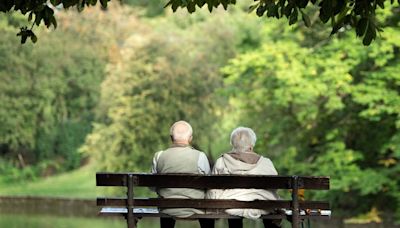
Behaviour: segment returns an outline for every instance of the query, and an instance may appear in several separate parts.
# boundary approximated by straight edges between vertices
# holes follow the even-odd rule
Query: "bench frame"
[[[127,221],[127,228],[136,228],[137,218],[146,217],[171,217],[161,213],[142,213],[134,212],[134,207],[189,208],[196,208],[210,210],[215,213],[190,216],[190,219],[205,218],[242,218],[224,213],[225,209],[232,208],[248,208],[267,209],[286,208],[292,211],[292,215],[280,214],[271,214],[262,216],[262,218],[279,219],[291,219],[293,228],[299,228],[301,220],[307,218],[329,218],[331,216],[321,215],[320,210],[329,210],[329,203],[318,201],[300,201],[298,195],[299,189],[322,190],[329,190],[329,177],[278,176],[268,176],[256,175],[252,176],[236,175],[206,175],[184,174],[164,174],[126,173],[120,173],[98,172],[96,175],[96,186],[116,186],[127,187],[127,191],[126,198],[109,198],[101,197],[97,198],[97,205],[107,207],[118,207],[128,209],[124,212],[111,213],[104,210],[104,208],[100,211],[99,215],[113,215],[124,216]],[[144,187],[167,188],[190,188],[213,189],[246,188],[271,189],[291,189],[291,200],[264,200],[248,201],[203,199],[163,199],[159,198],[151,199],[142,199],[134,197],[134,188],[139,186]],[[307,212],[306,214],[300,216],[300,210]]]

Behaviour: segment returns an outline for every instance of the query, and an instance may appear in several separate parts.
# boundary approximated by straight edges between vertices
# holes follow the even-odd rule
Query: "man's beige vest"
[[[157,173],[186,173],[199,174],[198,165],[199,156],[201,152],[194,149],[190,147],[172,147],[162,152],[157,162]],[[159,196],[165,198],[186,198],[201,199],[205,198],[205,193],[203,190],[186,188],[162,188],[157,191]],[[194,214],[203,214],[203,211],[191,208],[179,208],[175,209],[168,209],[160,210],[164,213],[177,217],[188,217]]]
[[[172,147],[162,152],[158,160],[157,165],[157,173],[186,173],[199,174],[198,163],[200,152],[190,147]],[[204,198],[205,194],[202,190],[183,188],[164,188],[157,191],[159,195],[164,198],[192,198],[199,199]]]

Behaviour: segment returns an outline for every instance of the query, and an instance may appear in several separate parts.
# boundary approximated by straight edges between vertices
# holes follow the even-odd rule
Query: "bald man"
[[[202,174],[210,174],[210,166],[207,157],[203,152],[196,150],[190,146],[192,140],[193,130],[190,124],[185,121],[178,121],[171,126],[170,133],[172,144],[168,149],[158,152],[154,155],[152,167],[152,173],[179,173]],[[160,198],[170,198],[205,199],[205,194],[204,190],[184,188],[164,188],[156,190]],[[164,209],[161,211],[174,217],[183,218],[189,217],[194,214],[204,214],[203,211],[191,208],[179,208],[175,209]],[[175,225],[175,219],[171,218],[160,218],[161,228],[173,228]],[[214,228],[214,220],[208,219],[199,219],[200,226],[203,228]]]

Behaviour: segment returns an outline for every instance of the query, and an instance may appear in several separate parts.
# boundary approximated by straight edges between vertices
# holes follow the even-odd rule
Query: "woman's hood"
[[[226,168],[232,172],[233,173],[241,172],[245,171],[249,171],[257,167],[257,164],[259,160],[255,163],[247,163],[240,159],[238,159],[238,156],[232,155],[229,153],[227,153],[223,155],[224,161]]]
[[[231,174],[238,174],[261,175],[277,175],[277,173],[270,159],[258,155],[258,159],[255,164],[249,163],[242,161],[246,159],[241,159],[239,158],[244,158],[231,153],[222,154],[224,165]],[[251,159],[249,160],[253,160],[255,159]]]

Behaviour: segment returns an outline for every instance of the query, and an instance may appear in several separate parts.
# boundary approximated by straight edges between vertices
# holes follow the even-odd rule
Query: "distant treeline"
[[[147,11],[155,7],[139,4],[134,7],[113,5],[108,10],[90,9],[80,16],[75,12],[59,12],[59,29],[42,36],[37,44],[16,45],[15,29],[26,21],[13,15],[0,15],[0,26],[0,171],[10,177],[22,171],[22,178],[74,169],[88,159],[103,171],[149,171],[152,154],[169,145],[168,127],[176,120],[185,119],[194,126],[194,146],[208,153],[212,161],[229,149],[229,133],[236,126],[245,125],[253,128],[259,137],[255,151],[272,159],[280,174],[330,175],[332,190],[328,194],[335,208],[351,211],[351,215],[383,210],[395,211],[400,216],[400,51],[400,15],[388,16],[393,7],[378,11],[385,31],[370,47],[365,47],[350,33],[341,32],[335,37],[325,37],[329,28],[315,22],[311,31],[300,24],[288,28],[285,21],[258,19],[242,11],[240,7],[211,15],[206,12],[189,15],[183,12],[167,16],[160,11]],[[312,193],[305,193],[313,198],[321,197]]]

